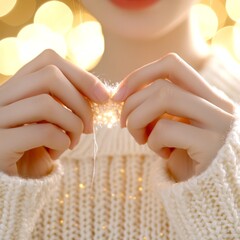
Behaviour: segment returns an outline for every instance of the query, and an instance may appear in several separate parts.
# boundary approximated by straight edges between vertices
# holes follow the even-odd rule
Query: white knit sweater
[[[93,135],[83,135],[79,145],[72,151],[67,151],[55,165],[55,169],[50,175],[38,180],[27,180],[16,177],[10,177],[0,172],[0,240],[27,240],[31,239],[42,240],[74,240],[93,240],[156,240],[160,239],[181,240],[203,240],[240,239],[240,109],[235,112],[237,119],[234,123],[224,145],[219,151],[209,168],[202,174],[180,183],[175,183],[168,173],[164,160],[158,157],[145,146],[138,146],[126,130],[117,127],[110,129],[103,128],[97,131],[97,139],[99,146],[97,157],[96,175],[93,188],[91,188],[93,161]],[[225,89],[227,94],[237,100],[240,90],[240,75],[232,65],[221,64],[219,60],[212,58],[202,71],[203,75],[218,87]]]

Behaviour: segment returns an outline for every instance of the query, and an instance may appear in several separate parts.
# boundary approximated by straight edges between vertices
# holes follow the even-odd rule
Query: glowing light
[[[111,128],[116,125],[117,125],[120,119],[121,112],[123,104],[124,103],[117,103],[113,101],[110,99],[107,103],[103,104],[92,103],[93,114],[94,118],[94,124],[101,127],[104,126],[108,126],[106,127]],[[111,97],[117,88],[117,86],[112,86],[106,85],[107,90],[108,89],[110,97]]]
[[[67,35],[68,53],[68,57],[76,64],[84,69],[89,70],[93,68],[97,64],[101,57],[104,51],[104,39],[102,33],[100,24],[97,22],[92,21],[86,22],[81,24],[75,28],[72,29]]]
[[[197,23],[201,34],[204,38],[206,40],[208,40],[212,38],[215,34],[218,28],[218,19],[216,13],[208,6],[204,4],[195,4],[192,8],[192,16],[193,20]]]
[[[236,58],[240,61],[240,43],[239,45],[240,41],[240,23],[239,25],[235,25],[233,35],[234,33],[234,42],[233,46]]]
[[[240,0],[226,0],[226,9],[229,16],[229,17],[235,21],[240,21]]]
[[[4,75],[11,75],[15,74],[17,70],[21,67],[21,64],[18,51],[18,46],[17,39],[12,37],[8,38],[6,38],[0,41],[0,73]]]
[[[18,0],[16,5],[9,14],[1,18],[1,20],[9,25],[14,26],[18,26],[22,24],[25,24],[33,15],[35,11],[36,7],[36,1],[34,0],[26,0],[22,1]],[[8,0],[7,1],[4,2],[8,2]]]
[[[62,2],[56,1],[49,1],[42,5],[37,11],[34,17],[34,23],[42,24],[47,26],[53,31],[58,32],[63,34],[67,32],[72,27],[73,21],[73,14],[71,10],[67,5]]]
[[[219,28],[223,27],[227,18],[227,13],[225,7],[225,3],[224,5],[222,0],[201,0],[201,3],[207,5],[211,8],[213,9],[213,10],[216,14],[218,18],[218,26]],[[204,17],[206,16],[201,16]]]
[[[19,45],[20,57],[23,63],[29,62],[31,60],[42,52],[43,50],[48,49],[52,49],[57,52],[60,56],[65,57],[67,52],[65,41],[63,36],[57,33],[53,32],[47,27],[43,25],[37,24],[30,24],[23,28],[19,33],[17,37],[19,41]]]
[[[85,189],[85,185],[81,183],[79,184],[79,188],[84,189]]]
[[[2,75],[0,72],[0,85],[7,81],[9,78],[9,76]]]
[[[17,1],[18,0],[0,0],[0,17],[1,17],[8,14],[14,7]]]
[[[212,40],[212,46],[214,50],[219,51],[228,50],[230,54],[234,57],[235,53],[235,51],[233,47],[234,39],[234,28],[233,26],[229,26],[227,27],[221,28],[216,34]]]

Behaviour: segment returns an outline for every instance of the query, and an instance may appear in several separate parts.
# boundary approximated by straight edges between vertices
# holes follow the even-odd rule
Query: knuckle
[[[181,59],[179,55],[173,52],[168,53],[165,57],[165,60],[170,61],[168,62],[173,63],[180,62],[180,58]]]
[[[173,84],[170,84],[165,81],[157,81],[156,86],[157,84],[157,98],[163,103],[168,103],[172,98],[174,94],[173,91],[174,91],[173,88]]]
[[[40,55],[40,57],[44,60],[42,61],[51,62],[57,58],[59,58],[59,55],[53,50],[51,49],[47,49],[43,51]]]
[[[44,80],[45,78],[45,84],[47,85],[48,89],[52,83],[56,83],[57,82],[58,84],[60,79],[61,81],[62,77],[62,73],[60,69],[56,66],[52,64],[45,66],[43,70],[45,76]]]
[[[47,139],[51,139],[55,137],[58,131],[58,128],[52,124],[48,123],[46,123],[42,125],[41,130],[42,137]]]
[[[70,138],[61,130],[56,126],[50,123],[44,123],[46,124],[42,124],[40,134],[41,134],[40,136],[43,140],[44,141],[49,141],[60,142],[61,144],[61,149],[66,149],[70,146],[71,142]]]
[[[46,73],[47,74],[52,77],[58,77],[61,72],[58,67],[52,64],[47,65],[45,68],[44,66],[44,70]]]
[[[54,102],[51,96],[47,94],[42,94],[36,97],[36,104],[39,108],[41,114],[43,114],[43,115],[52,113],[54,110]]]

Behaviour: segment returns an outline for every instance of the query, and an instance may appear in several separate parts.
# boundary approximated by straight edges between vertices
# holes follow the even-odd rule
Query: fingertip
[[[51,149],[49,149],[48,152],[50,156],[50,157],[52,160],[56,160],[60,158],[59,157],[63,154],[63,151],[59,151]]]
[[[122,102],[126,99],[127,93],[127,87],[125,86],[119,86],[119,87],[116,91],[114,95],[113,95],[111,99],[116,102]]]
[[[143,145],[146,144],[147,140],[147,137],[141,136],[139,136],[135,137],[137,136],[134,137],[136,141],[139,145]]]
[[[99,81],[96,85],[94,91],[94,95],[96,102],[103,103],[107,102],[109,100],[110,96],[108,92],[103,83]]]
[[[162,158],[167,159],[169,158],[171,153],[171,149],[166,147],[164,148],[162,148],[159,152],[159,154]]]

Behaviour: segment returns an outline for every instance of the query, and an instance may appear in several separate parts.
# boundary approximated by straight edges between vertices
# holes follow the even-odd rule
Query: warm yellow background
[[[193,12],[195,17],[199,23],[199,27],[205,40],[213,47],[220,46],[227,50],[239,63],[240,61],[240,0],[203,0],[199,2],[205,5],[197,5]],[[44,3],[49,2],[45,0],[0,0],[0,40],[10,37],[16,37],[21,29],[27,25],[33,23],[34,16],[37,10]],[[76,42],[73,41],[76,35],[72,35],[71,40],[70,38],[73,33],[69,34],[60,29],[64,43],[66,46],[65,52],[62,52],[63,56],[69,59],[84,68],[89,69],[96,64],[99,57],[104,49],[104,44],[100,37],[98,36],[99,44],[96,48],[89,46],[95,53],[95,57],[93,52],[91,58],[87,60],[89,62],[80,62],[71,55],[71,47],[73,52],[76,51],[82,51],[87,47],[85,46],[81,48],[80,44],[86,44],[86,42],[80,43],[80,41]],[[72,27],[72,29],[85,21],[93,21],[94,19],[85,12],[83,10],[77,1],[71,0],[60,0],[64,3],[71,9],[74,16]],[[6,8],[6,4],[12,2],[17,1],[13,9],[6,15],[1,17],[1,9]],[[85,33],[87,30],[83,29],[85,35],[91,38],[95,34],[95,30],[99,34],[98,26],[89,26],[89,30],[86,35]],[[1,82],[10,77],[1,74],[1,65],[0,68],[0,82]],[[0,43],[0,64],[1,62],[1,56],[4,55],[1,46],[1,40]],[[86,41],[90,44],[91,44],[91,41]],[[96,45],[96,40],[95,43],[91,45]],[[85,28],[88,27],[86,24]]]

